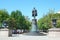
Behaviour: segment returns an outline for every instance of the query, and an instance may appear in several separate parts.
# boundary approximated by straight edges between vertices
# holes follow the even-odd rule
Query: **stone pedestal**
[[[37,19],[33,18],[35,19],[32,19],[32,27],[30,32],[28,33],[27,34],[27,35],[36,36],[40,36],[40,35],[37,24]]]
[[[32,27],[30,32],[25,34],[25,35],[34,36],[40,36],[40,34],[38,30],[37,23],[37,19],[32,19]]]
[[[0,29],[0,37],[8,37],[8,29],[6,28],[2,29]]]
[[[60,28],[53,28],[49,29],[48,37],[49,36],[50,37],[60,37]]]
[[[31,32],[37,32],[37,28],[38,30],[37,25],[37,19],[32,19],[32,27]]]

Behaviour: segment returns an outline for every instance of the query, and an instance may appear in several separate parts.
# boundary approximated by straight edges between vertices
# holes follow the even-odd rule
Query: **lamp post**
[[[56,26],[57,22],[56,24],[57,20],[58,19],[54,18],[52,20],[53,28],[50,28],[49,31],[48,36],[51,37],[60,37],[60,28],[56,28]]]
[[[6,29],[8,25],[7,24],[7,20],[6,22],[4,19],[3,24],[5,27]]]
[[[57,19],[55,18],[53,19],[52,20],[53,28],[57,27],[56,26],[56,23]]]

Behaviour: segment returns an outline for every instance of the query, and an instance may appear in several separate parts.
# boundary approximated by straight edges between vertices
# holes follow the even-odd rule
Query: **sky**
[[[37,19],[41,19],[40,18],[44,16],[42,15],[46,15],[49,10],[50,9],[54,9],[56,12],[60,10],[60,0],[0,0],[0,9],[6,9],[9,13],[10,15],[11,11],[20,10],[21,11],[23,15],[28,16],[31,20],[32,18],[32,11],[35,6],[36,9],[38,14]]]

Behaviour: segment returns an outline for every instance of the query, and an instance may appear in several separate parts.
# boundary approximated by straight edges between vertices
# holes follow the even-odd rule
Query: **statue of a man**
[[[33,17],[37,16],[37,10],[34,8],[32,11],[32,15]]]

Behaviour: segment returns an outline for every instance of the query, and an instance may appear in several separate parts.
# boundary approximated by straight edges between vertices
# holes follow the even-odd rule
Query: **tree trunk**
[[[9,35],[7,36],[12,37],[12,29],[9,29]]]

